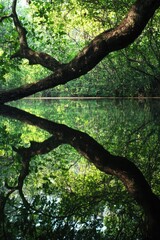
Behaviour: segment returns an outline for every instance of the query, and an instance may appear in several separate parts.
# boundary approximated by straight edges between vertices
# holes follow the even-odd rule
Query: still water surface
[[[148,178],[151,178],[153,168],[159,167],[160,159],[160,103],[158,100],[150,101],[122,100],[106,100],[103,99],[99,100],[25,100],[14,103],[12,103],[12,106],[19,108],[35,115],[57,123],[62,123],[70,127],[87,133],[113,154],[126,156],[133,161],[139,166],[143,168],[144,173],[146,173]],[[30,141],[43,141],[49,134],[45,131],[35,127],[26,124],[26,123],[1,116],[1,155],[3,155],[5,150],[3,144],[11,145],[15,140],[15,144],[26,146],[30,146]],[[9,154],[6,151],[5,154]]]
[[[120,100],[106,100],[103,99],[99,100],[22,100],[11,105],[39,117],[37,122],[41,123],[41,118],[54,122],[64,124],[74,129],[87,133],[113,154],[126,157],[137,165],[143,173],[150,184],[154,192],[159,195],[160,191],[159,187],[160,183],[160,102],[156,100],[152,101]],[[69,186],[62,190],[61,182],[63,182],[63,188],[67,180],[63,180],[64,170],[68,169],[70,176],[75,174],[80,175],[81,170],[84,178],[92,173],[92,177],[90,176],[95,181],[101,177],[100,173],[96,172],[89,166],[89,174],[86,170],[88,166],[87,161],[74,151],[70,146],[65,145],[47,153],[48,154],[34,156],[30,164],[30,171],[29,176],[25,179],[24,192],[28,200],[31,203],[40,201],[37,196],[48,196],[46,201],[53,200],[53,195],[56,195],[54,204],[57,206],[63,194],[58,195],[57,188],[59,192],[71,191]],[[31,142],[43,142],[52,135],[44,130],[30,124],[29,116],[22,113],[16,116],[16,109],[10,109],[7,113],[1,110],[0,133],[0,190],[2,194],[6,193],[6,178],[8,186],[15,187],[21,167],[21,162],[16,149],[27,148],[31,147]],[[8,208],[8,220],[10,217],[10,212],[14,212],[11,202]],[[14,193],[14,205],[19,197]],[[13,222],[18,222],[16,214],[13,217]],[[115,182],[112,182],[111,187],[112,193]],[[83,182],[84,192],[87,191]],[[39,219],[36,224],[40,225]],[[70,178],[68,174],[65,178]],[[18,204],[17,209],[21,207]],[[124,190],[122,185],[122,192]]]

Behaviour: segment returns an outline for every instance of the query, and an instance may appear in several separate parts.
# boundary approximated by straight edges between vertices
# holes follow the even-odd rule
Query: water
[[[113,237],[124,223],[126,218],[126,230],[119,239],[124,239],[131,236],[132,233],[141,219],[142,215],[141,210],[127,193],[122,183],[115,178],[107,175],[99,171],[74,149],[65,142],[65,133],[69,139],[68,130],[74,129],[78,131],[85,132],[100,144],[113,155],[123,156],[135,163],[142,172],[156,194],[160,194],[159,184],[160,160],[160,105],[159,101],[107,100],[102,99],[96,100],[26,100],[12,103],[12,106],[26,111],[27,113],[10,108],[1,108],[0,139],[0,188],[1,194],[7,198],[5,205],[6,220],[5,221],[7,234],[12,233],[11,228],[14,228],[14,236],[24,234],[24,229],[26,232],[26,236],[29,236],[28,228],[34,232],[43,232],[43,226],[45,231],[58,232],[60,239],[67,234],[72,240],[71,231],[73,231],[77,239],[83,227],[88,225],[93,235],[91,239],[103,239],[103,234],[100,229],[106,231],[109,236]],[[20,230],[15,226],[24,220],[25,226]],[[21,189],[19,184],[23,185],[23,191],[18,193],[17,188]],[[125,213],[123,221],[119,213],[121,211]],[[135,238],[141,236],[138,229]],[[59,142],[55,141],[57,134],[58,134]],[[93,234],[93,226],[97,231]],[[66,227],[64,233],[62,230]],[[10,198],[7,197],[9,192]]]

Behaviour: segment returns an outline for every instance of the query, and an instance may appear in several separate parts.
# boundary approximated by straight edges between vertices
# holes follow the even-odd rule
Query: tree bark
[[[27,123],[38,127],[47,131],[53,135],[52,137],[42,143],[32,143],[30,149],[26,150],[28,156],[33,156],[37,154],[43,154],[48,152],[53,149],[62,144],[68,144],[75,148],[77,151],[91,162],[99,169],[107,174],[109,174],[119,178],[123,183],[128,191],[134,199],[143,209],[145,213],[146,219],[146,240],[159,240],[160,234],[160,200],[152,191],[141,171],[137,168],[135,164],[130,161],[126,158],[118,156],[113,155],[105,149],[91,137],[85,133],[73,129],[63,124],[58,124],[53,122],[46,119],[41,118],[18,109],[4,105],[0,107],[0,113],[5,116],[22,121]]]
[[[52,65],[53,67],[54,73],[47,77],[38,81],[38,82],[30,84],[17,88],[6,91],[0,93],[0,103],[3,103],[19,99],[36,93],[46,89],[52,88],[61,84],[64,84],[71,80],[78,78],[88,72],[92,69],[105,57],[110,53],[127,47],[130,44],[134,42],[136,38],[140,35],[148,22],[160,5],[160,0],[137,0],[133,6],[132,6],[127,15],[124,19],[118,26],[113,29],[108,30],[102,33],[92,40],[90,44],[81,51],[72,61],[67,64],[61,64],[56,60],[47,54],[43,53],[39,53],[37,54],[31,50],[28,46],[26,38],[26,34],[23,27],[19,28],[20,24],[17,19],[17,16],[15,12],[15,6],[13,9],[14,22],[20,37],[20,51],[17,56],[28,58],[30,62],[40,64],[45,67],[47,67],[47,60],[48,62],[48,68],[52,70]]]

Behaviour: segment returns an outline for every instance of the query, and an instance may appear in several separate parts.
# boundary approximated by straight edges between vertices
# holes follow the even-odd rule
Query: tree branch
[[[6,19],[12,17],[12,14],[8,15],[7,15],[0,17],[0,22],[1,22]]]
[[[20,48],[22,49],[24,48],[28,48],[28,45],[26,36],[27,32],[25,28],[22,26],[18,17],[16,11],[17,0],[13,0],[12,9],[12,15],[14,23],[14,24],[19,35]]]
[[[160,5],[160,0],[137,0],[135,4],[131,8],[127,15],[124,19],[118,26],[113,29],[108,30],[102,33],[92,40],[90,44],[81,51],[72,61],[67,64],[63,65],[59,65],[53,74],[52,74],[46,78],[39,81],[38,82],[0,93],[0,103],[4,103],[10,101],[19,99],[47,89],[52,88],[61,84],[64,84],[71,80],[75,79],[85,74],[95,67],[100,61],[110,53],[127,47],[129,44],[133,43],[135,39],[139,36],[145,27],[149,20],[153,15],[156,10]],[[35,61],[40,61],[39,58],[43,61],[43,59],[38,55],[37,59],[34,51],[33,58]],[[46,57],[45,65],[48,60]],[[32,54],[28,52],[29,56]],[[22,53],[23,56],[23,50]]]
[[[59,67],[60,67],[61,64],[54,58],[52,57],[48,54],[42,52],[38,52],[33,50],[30,48],[29,48],[27,40],[27,30],[23,27],[21,22],[20,21],[16,12],[16,10],[17,0],[13,0],[12,9],[12,15],[15,27],[18,33],[19,37],[20,48],[16,53],[11,56],[11,60],[13,58],[21,57],[19,58],[24,58],[28,59],[30,64],[39,64],[47,68],[52,71],[53,71]]]

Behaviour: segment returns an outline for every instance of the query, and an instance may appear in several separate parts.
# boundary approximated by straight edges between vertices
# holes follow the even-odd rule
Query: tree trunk
[[[137,0],[135,4],[131,8],[127,15],[124,19],[118,26],[113,29],[108,30],[102,33],[92,40],[90,44],[86,47],[70,62],[66,64],[53,63],[53,69],[57,66],[55,72],[46,78],[39,81],[35,83],[24,86],[14,89],[6,91],[0,93],[0,103],[4,103],[10,101],[16,100],[36,93],[46,89],[52,88],[58,85],[67,83],[69,81],[77,78],[85,74],[95,67],[100,61],[110,53],[127,47],[127,46],[135,41],[135,40],[141,33],[145,27],[149,20],[153,15],[156,10],[160,5],[160,0]],[[46,59],[49,59],[48,64],[48,68],[51,69],[52,62],[51,59],[54,60],[48,55],[43,53],[39,53],[35,54],[28,46],[26,40],[26,33],[22,27],[22,31],[18,33],[23,37],[23,44],[21,44],[21,51],[18,56],[27,58],[31,62],[38,63],[46,67],[46,61],[42,58],[46,55]],[[14,13],[16,21],[17,23],[17,15]]]

